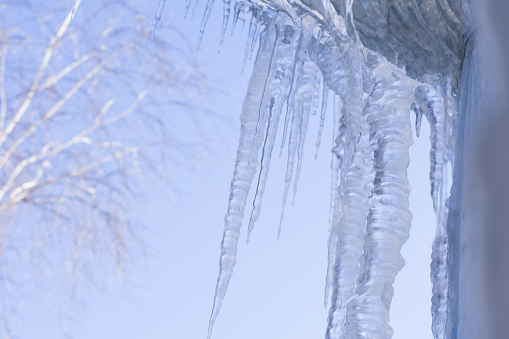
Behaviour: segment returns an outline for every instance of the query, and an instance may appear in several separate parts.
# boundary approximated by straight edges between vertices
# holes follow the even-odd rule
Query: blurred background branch
[[[129,209],[134,194],[154,187],[143,187],[142,177],[158,175],[160,179],[172,181],[168,171],[168,163],[185,163],[190,150],[197,145],[178,138],[176,119],[181,123],[183,111],[190,123],[200,124],[204,116],[213,116],[191,100],[193,96],[206,90],[206,79],[190,58],[193,52],[184,35],[168,22],[159,23],[156,34],[151,37],[154,8],[141,1],[77,1],[60,2],[0,1],[0,296],[0,317],[4,320],[0,332],[0,338],[10,338],[14,332],[8,320],[16,305],[9,297],[10,289],[19,282],[21,273],[15,261],[24,256],[39,269],[48,250],[58,253],[67,273],[74,275],[83,273],[88,260],[110,257],[120,272],[124,273],[128,249],[138,235],[130,220]],[[171,43],[178,38],[179,44]]]

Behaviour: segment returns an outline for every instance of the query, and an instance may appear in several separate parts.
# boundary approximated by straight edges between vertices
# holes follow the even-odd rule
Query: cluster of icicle
[[[447,292],[447,277],[445,262],[447,243],[445,228],[447,188],[441,181],[452,160],[454,135],[455,98],[450,81],[437,76],[424,83],[408,78],[404,71],[389,63],[380,55],[365,48],[357,36],[351,10],[353,0],[343,0],[341,16],[328,0],[287,1],[283,0],[224,0],[224,17],[223,34],[226,29],[232,4],[234,25],[239,19],[245,21],[251,13],[251,22],[247,50],[254,50],[258,40],[259,47],[241,114],[241,132],[221,246],[220,269],[209,327],[209,338],[236,263],[236,253],[249,192],[254,182],[255,194],[247,230],[248,238],[259,215],[279,124],[284,123],[281,148],[287,143],[287,169],[283,199],[283,211],[292,184],[295,193],[303,159],[304,142],[311,113],[320,109],[319,147],[329,93],[334,94],[334,141],[332,165],[332,184],[331,221],[325,294],[325,305],[330,304],[326,338],[390,338],[394,334],[389,324],[389,313],[395,277],[404,264],[400,251],[408,237],[412,216],[409,210],[409,184],[406,173],[409,162],[409,147],[413,143],[410,118],[410,111],[415,111],[417,134],[424,114],[431,125],[431,193],[435,209],[439,217],[437,235],[433,248],[432,270],[433,290],[433,328],[436,338],[440,338],[445,324],[445,308]],[[202,33],[214,1],[209,0],[202,27]]]

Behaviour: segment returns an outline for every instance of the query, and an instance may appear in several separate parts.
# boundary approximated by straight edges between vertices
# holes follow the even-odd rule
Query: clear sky
[[[222,20],[222,2],[217,0],[198,57],[198,62],[216,92],[196,100],[226,117],[202,135],[185,123],[181,128],[190,139],[207,140],[208,146],[196,160],[194,171],[177,167],[170,176],[177,185],[177,190],[161,189],[147,178],[147,185],[154,187],[153,194],[138,201],[135,212],[137,221],[146,225],[145,239],[151,251],[136,263],[124,282],[114,276],[105,280],[103,285],[84,288],[84,298],[76,308],[74,324],[70,325],[63,316],[61,286],[41,291],[37,300],[21,305],[20,315],[24,325],[18,330],[19,338],[63,338],[67,330],[76,339],[137,338],[166,339],[205,339],[218,270],[219,249],[239,133],[239,114],[252,63],[248,61],[245,71],[241,73],[247,30],[238,29],[232,37],[227,37],[218,54]],[[244,232],[240,245],[237,266],[213,334],[216,339],[324,338],[327,313],[323,306],[330,193],[330,147],[332,138],[331,117],[329,113],[318,160],[314,160],[315,144],[319,119],[313,116],[308,134],[304,163],[295,205],[287,207],[280,242],[276,240],[284,182],[286,159],[274,157],[260,218],[252,234],[250,244],[246,246]],[[411,148],[410,180],[413,190],[411,194],[411,209],[414,216],[410,239],[402,251],[407,264],[397,277],[391,313],[391,325],[394,329],[396,339],[431,339],[431,286],[429,277],[431,248],[435,227],[435,219],[429,195],[429,128],[424,122],[421,136]],[[183,31],[193,43],[197,38],[204,1],[198,6],[194,20],[183,18],[185,0],[168,1],[161,20],[170,20]],[[151,0],[146,3],[156,11],[159,0]]]

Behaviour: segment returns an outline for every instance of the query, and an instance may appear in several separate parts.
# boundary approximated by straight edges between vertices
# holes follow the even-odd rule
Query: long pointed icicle
[[[157,25],[161,19],[165,4],[166,0],[160,0],[156,13],[151,26],[151,39],[153,40],[155,33],[155,32]]]
[[[292,182],[295,164],[295,158],[298,153],[299,140],[306,135],[302,135],[302,123],[307,124],[305,116],[310,114],[304,111],[303,98],[305,92],[313,88],[315,79],[306,75],[306,67],[312,67],[306,55],[307,49],[315,23],[311,18],[304,18],[302,21],[302,38],[297,54],[297,58],[301,68],[298,75],[294,80],[298,86],[293,85],[290,102],[287,104],[292,106],[293,115],[290,124],[290,134],[288,144],[288,151],[287,168],[285,178],[285,186],[282,201],[282,209],[278,231],[278,239],[281,235],[282,223],[290,186]]]
[[[299,33],[285,14],[279,15],[278,26],[280,30],[278,37],[277,45],[270,73],[271,83],[268,87],[268,91],[267,96],[270,97],[269,110],[269,122],[267,132],[262,150],[262,155],[261,164],[253,206],[248,228],[248,239],[256,221],[259,217],[265,185],[268,176],[270,161],[275,142],[280,117],[283,106],[289,95],[289,87],[295,71],[295,55],[299,38]]]
[[[268,25],[266,29],[262,34],[262,43],[255,62],[253,73],[250,79],[246,96],[244,100],[241,116],[241,134],[235,164],[235,169],[230,189],[230,194],[227,213],[225,217],[225,225],[221,247],[221,252],[219,264],[219,274],[216,287],[213,308],[209,324],[208,338],[210,338],[214,323],[222,304],[236,261],[237,247],[240,235],[240,231],[246,205],[246,201],[250,187],[255,175],[258,158],[258,152],[263,140],[263,135],[255,132],[258,122],[264,93],[259,89],[265,87],[270,69],[277,34],[274,26]]]
[[[323,86],[322,103],[320,114],[320,122],[318,134],[316,143],[316,147],[315,160],[318,158],[318,153],[321,143],[323,131],[327,109],[328,99],[329,89],[324,82]]]
[[[362,55],[358,48],[352,45],[345,55],[345,61],[348,67],[347,89],[343,105],[346,115],[346,125],[344,151],[344,156],[341,162],[341,181],[339,191],[342,209],[339,220],[334,220],[340,230],[337,242],[333,271],[332,292],[332,302],[329,313],[326,339],[337,339],[341,337],[346,319],[346,307],[349,300],[353,297],[356,275],[362,253],[366,219],[368,208],[367,204],[369,179],[364,172],[366,164],[365,145],[359,145],[361,138],[362,116],[362,100],[363,96],[362,83]]]
[[[340,171],[340,164],[338,156],[332,152],[331,167],[331,191],[330,210],[329,221],[330,227],[328,243],[328,251],[327,258],[328,260],[326,276],[326,281],[324,295],[324,306],[327,307],[332,280],[332,273],[334,264],[337,240],[339,232],[338,223],[333,223],[334,220],[339,220],[341,215],[335,215],[335,213],[340,213],[342,209],[341,202],[338,198],[338,190]],[[339,134],[340,128],[340,121],[342,114],[342,104],[339,96],[335,96],[334,107],[334,125],[333,146],[334,148],[335,141]]]
[[[203,16],[198,37],[197,50],[198,50],[201,44],[202,39],[205,32],[206,26],[208,22],[208,20],[212,11],[214,0],[208,0],[206,6],[205,12]]]
[[[432,283],[432,330],[435,339],[445,339],[445,329],[447,314],[448,281],[446,260],[447,260],[448,243],[447,230],[447,220],[449,212],[448,204],[447,200],[449,196],[450,185],[449,184],[449,179],[452,175],[452,162],[446,161],[444,165],[444,174],[440,188],[440,194],[439,209],[437,213],[437,228],[435,238],[432,247],[432,258],[430,276]]]
[[[397,274],[404,264],[400,251],[409,236],[412,216],[409,210],[409,199],[410,187],[407,177],[407,168],[409,164],[409,147],[413,143],[409,113],[412,100],[411,91],[413,83],[407,80],[404,72],[383,60],[378,60],[371,55],[368,59],[369,68],[375,68],[371,76],[374,81],[374,89],[370,96],[365,115],[370,127],[368,132],[370,145],[373,153],[373,167],[375,174],[369,200],[369,211],[362,258],[357,276],[355,292],[356,297],[349,301],[347,315],[346,332],[342,338],[390,338],[394,333],[389,325],[389,311],[394,290],[392,286]]]
[[[185,7],[184,18],[187,18],[187,16],[189,12],[189,10],[191,3],[192,0],[186,0]]]
[[[282,209],[278,231],[278,239],[280,237],[286,204],[290,186],[292,181],[294,171],[295,159],[298,144],[300,127],[302,122],[302,116],[303,112],[301,104],[299,105],[300,100],[297,101],[293,110],[293,114],[291,122],[290,132],[288,144],[288,151],[287,166],[285,178],[285,186],[283,194],[282,203]]]
[[[444,110],[444,105],[442,97],[431,85],[424,84],[416,88],[414,92],[416,102],[421,111],[426,117],[429,122],[431,131],[430,134],[431,147],[430,156],[430,168],[431,194],[435,211],[438,211],[438,201],[439,189],[442,178],[443,166],[443,161],[445,153],[444,126],[444,119],[445,115]]]
[[[293,205],[297,191],[299,179],[302,168],[305,140],[309,124],[310,112],[311,114],[313,96],[317,83],[316,79],[319,78],[318,70],[312,61],[307,61],[304,65],[302,85],[298,94],[300,96],[302,109],[303,112],[301,125],[299,133],[299,139],[297,153],[297,165],[293,191]]]
[[[289,93],[290,91],[290,96],[287,103],[285,118],[282,137],[281,141],[279,157],[281,157],[286,142],[288,130],[290,122],[293,118],[293,112],[294,102],[296,91],[294,88],[294,84],[297,88],[297,83],[300,76],[302,67],[302,63],[300,59],[296,57],[295,62],[295,67],[294,65],[295,70],[290,86]],[[299,50],[302,43],[302,38],[299,44],[298,49]]]
[[[231,6],[231,0],[223,0],[223,7],[224,5],[223,14],[223,22],[221,35],[220,42],[222,44],[224,40],[224,38],[228,24],[230,14]]]
[[[430,277],[432,284],[432,330],[435,339],[445,339],[446,333],[447,310],[449,281],[448,277],[447,266],[448,238],[447,233],[447,223],[449,212],[449,202],[451,183],[453,168],[453,162],[455,147],[455,135],[457,119],[456,108],[457,103],[454,97],[452,80],[450,77],[445,80],[443,87],[443,94],[445,111],[444,128],[446,151],[444,159],[443,172],[443,176],[440,188],[439,201],[437,215],[437,226],[435,238],[432,247],[432,257]]]

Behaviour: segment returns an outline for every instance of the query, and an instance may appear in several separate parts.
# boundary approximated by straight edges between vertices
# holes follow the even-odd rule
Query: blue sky
[[[245,71],[241,73],[247,31],[238,30],[219,47],[222,18],[222,4],[217,0],[196,61],[211,81],[212,94],[197,99],[203,105],[227,117],[201,135],[186,122],[181,131],[190,139],[207,140],[208,148],[201,150],[193,172],[177,166],[170,175],[178,187],[174,190],[147,179],[152,193],[136,202],[135,220],[146,226],[145,239],[151,251],[136,261],[125,281],[107,273],[101,286],[84,286],[72,325],[66,321],[62,284],[38,292],[37,300],[26,301],[21,307],[19,317],[24,321],[18,332],[19,338],[63,338],[66,331],[78,339],[93,338],[110,338],[197,339],[206,337],[218,267],[219,248],[239,132],[239,114],[252,63],[248,61]],[[309,129],[304,163],[295,204],[287,207],[280,242],[276,240],[284,184],[285,158],[273,160],[260,218],[255,227],[249,245],[245,246],[245,233],[241,240],[237,266],[213,334],[215,339],[231,339],[322,338],[325,331],[327,313],[323,306],[323,292],[325,280],[330,188],[331,115],[329,113],[318,160],[314,160],[315,144],[319,119],[313,116]],[[435,230],[435,219],[429,195],[429,131],[426,122],[420,137],[411,148],[410,180],[413,190],[411,194],[411,209],[414,216],[410,239],[402,251],[407,264],[397,277],[390,322],[397,338],[431,339],[431,287],[429,276],[431,245]],[[197,39],[204,1],[198,6],[194,20],[183,18],[185,0],[167,2],[162,18],[173,23],[186,33],[192,43]],[[159,1],[147,1],[155,13]]]

